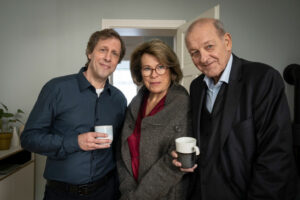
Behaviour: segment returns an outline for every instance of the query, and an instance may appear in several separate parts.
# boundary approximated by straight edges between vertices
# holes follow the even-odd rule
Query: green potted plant
[[[12,136],[13,124],[14,126],[17,121],[23,125],[24,123],[19,119],[22,114],[24,114],[24,112],[20,109],[17,110],[17,113],[14,114],[9,112],[8,108],[5,104],[1,103],[0,102],[1,107],[0,108],[0,150],[9,149]]]

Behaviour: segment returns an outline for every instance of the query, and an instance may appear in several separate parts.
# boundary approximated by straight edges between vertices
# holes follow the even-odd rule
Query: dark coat
[[[292,135],[289,110],[284,89],[284,85],[280,74],[272,68],[264,64],[251,62],[239,58],[234,55],[232,67],[224,103],[224,109],[219,129],[221,138],[220,146],[216,147],[209,146],[208,148],[219,148],[220,152],[220,169],[222,173],[238,199],[285,200],[293,199],[295,195],[295,187],[296,175],[294,159],[292,152]],[[199,123],[201,114],[202,103],[205,96],[205,84],[203,80],[204,75],[201,75],[191,83],[190,89],[192,113],[192,122],[194,135],[200,142],[200,126],[205,125]],[[225,192],[217,190],[219,188],[208,188],[206,192]]]
[[[131,164],[131,159],[127,139],[133,132],[137,117],[146,89],[144,86],[132,101],[128,107],[124,124],[121,137],[121,151],[117,159],[117,165],[120,181],[120,190],[122,194],[121,199],[140,200],[180,200],[184,199],[185,191],[182,179],[183,173],[176,167],[172,163],[171,151],[175,149],[175,139],[184,136],[191,134],[191,122],[189,112],[189,97],[187,91],[180,85],[173,84],[169,89],[166,98],[164,108],[153,116],[147,117],[142,120],[141,128],[140,149],[140,161],[138,182],[136,182],[133,176]]]

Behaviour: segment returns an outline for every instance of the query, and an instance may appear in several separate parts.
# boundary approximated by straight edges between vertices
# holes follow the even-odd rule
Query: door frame
[[[146,29],[167,29],[176,30],[181,26],[187,22],[184,20],[159,20],[139,19],[102,19],[102,29],[109,28],[127,28]],[[177,43],[176,33],[174,36],[174,46],[176,50],[177,48]]]
[[[187,21],[183,20],[152,20],[134,19],[102,19],[102,29],[109,28],[128,28],[147,29],[176,29],[182,25]]]
[[[137,19],[102,19],[102,29],[109,28],[127,28],[146,29],[167,29],[176,30],[181,26],[187,22],[184,20],[157,20]],[[174,35],[174,47],[177,48],[176,40],[177,41],[176,35]],[[113,81],[112,76],[109,76],[109,80],[113,85]]]

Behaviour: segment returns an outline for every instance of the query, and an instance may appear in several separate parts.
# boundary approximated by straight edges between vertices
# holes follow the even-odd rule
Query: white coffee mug
[[[108,135],[108,137],[104,139],[111,139],[109,140],[113,141],[113,126],[111,125],[99,125],[94,127],[95,131],[95,132],[104,133]],[[105,138],[99,137],[96,138],[99,139],[103,139]]]
[[[176,150],[178,156],[177,160],[182,163],[182,168],[192,168],[195,164],[196,160],[196,156],[200,154],[200,152],[198,146],[196,146],[196,139],[192,137],[180,137],[175,140]]]

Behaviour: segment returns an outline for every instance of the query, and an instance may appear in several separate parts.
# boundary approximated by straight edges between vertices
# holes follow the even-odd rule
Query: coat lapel
[[[121,143],[122,143],[121,146],[121,155],[123,160],[125,164],[125,165],[132,176],[131,163],[131,159],[130,152],[128,144],[127,139],[129,136],[124,134],[123,136],[122,134]],[[123,130],[127,130],[122,132],[125,133],[125,132],[131,134],[132,132],[128,130],[134,130],[129,126],[131,126],[130,124],[126,124],[127,127],[124,127]]]
[[[127,111],[121,138],[121,155],[124,162],[127,168],[132,176],[131,157],[128,142],[127,140],[129,136],[133,133],[135,126],[135,124],[139,110],[143,97],[142,92],[141,90],[138,95],[133,99],[128,108]]]
[[[193,115],[193,119],[197,121],[192,122],[195,124],[194,127],[196,132],[194,134],[195,138],[196,137],[198,144],[199,148],[200,146],[200,129],[201,123],[200,125],[201,113],[203,104],[206,92],[206,85],[203,79],[204,76],[198,78],[199,83],[194,85],[198,86],[199,84],[199,89],[197,86],[196,91],[193,92],[193,103],[192,108],[196,110],[193,111],[195,111]]]
[[[241,60],[234,55],[233,56],[233,62],[231,71],[230,76],[227,92],[224,104],[224,109],[220,128],[221,134],[221,150],[232,128],[234,120],[240,97],[241,93],[242,84],[241,77]]]

